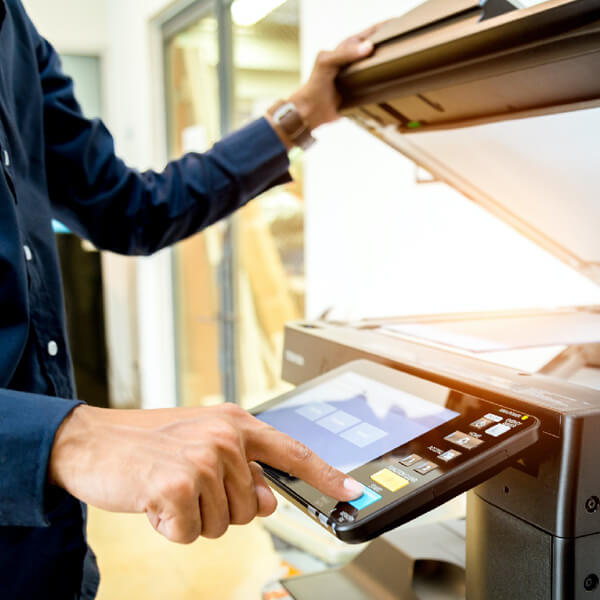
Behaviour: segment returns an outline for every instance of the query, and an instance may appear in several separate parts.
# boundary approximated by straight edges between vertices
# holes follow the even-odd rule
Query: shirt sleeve
[[[0,526],[44,527],[49,525],[48,513],[52,507],[47,505],[47,472],[50,453],[56,431],[71,410],[83,402],[0,389]]]
[[[92,241],[97,247],[125,254],[140,255],[149,254],[197,232],[231,213],[254,197],[273,186],[289,181],[287,152],[273,129],[263,117],[222,140],[206,153],[190,153],[168,164],[163,172],[148,171],[141,173],[128,167],[115,155],[113,139],[101,120],[85,119],[73,94],[73,81],[62,73],[59,58],[50,44],[38,35],[37,55],[44,100],[44,120],[47,178],[54,216],[74,232]]]

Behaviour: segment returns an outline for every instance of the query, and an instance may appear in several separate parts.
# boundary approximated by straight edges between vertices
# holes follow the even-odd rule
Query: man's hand
[[[341,68],[345,66],[370,55],[373,51],[373,45],[369,38],[379,26],[374,26],[341,42],[333,51],[321,51],[318,55],[310,77],[302,87],[289,98],[296,106],[300,114],[312,130],[321,125],[333,121],[339,117],[337,111],[341,102],[341,98],[335,86],[335,80]]]
[[[375,31],[379,25],[376,25],[362,32],[343,41],[332,51],[322,51],[318,55],[310,77],[288,100],[294,103],[300,115],[311,131],[323,124],[336,120],[339,116],[337,112],[341,102],[341,98],[335,84],[335,80],[341,68],[347,65],[370,55],[373,51],[373,45],[369,38]],[[288,148],[292,147],[290,141],[286,139],[285,135],[275,127],[276,131]]]
[[[85,406],[78,406],[63,423],[56,434],[49,465],[49,480],[83,501],[99,508],[116,512],[146,513],[153,527],[168,539],[180,543],[190,543],[200,536],[215,538],[221,536],[231,524],[246,524],[256,516],[267,516],[275,510],[276,499],[263,478],[262,469],[255,461],[263,462],[302,479],[333,498],[348,501],[361,495],[363,489],[357,482],[329,466],[300,443],[266,425],[235,405],[225,404],[218,407],[151,411],[112,411]]]

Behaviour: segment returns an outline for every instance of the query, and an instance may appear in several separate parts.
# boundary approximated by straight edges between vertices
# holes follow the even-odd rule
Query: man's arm
[[[264,480],[258,460],[302,479],[337,500],[350,500],[360,496],[363,488],[360,484],[325,463],[302,444],[256,419],[236,405],[226,404],[217,407],[144,411],[113,411],[82,406],[75,409],[58,430],[51,455],[48,474],[50,481],[85,502],[104,509],[119,512],[145,513],[155,529],[170,540],[188,544],[200,536],[212,538],[221,536],[230,525],[246,524],[256,516],[268,516],[276,508],[276,500]]]
[[[81,402],[0,389],[0,526],[41,527],[49,525],[46,513],[53,507],[48,506],[46,495],[47,489],[47,472],[50,453],[54,439],[54,434],[65,418]]]
[[[222,140],[204,154],[190,153],[175,161],[170,162],[162,172],[147,171],[142,173],[130,168],[116,156],[112,136],[99,119],[89,120],[84,117],[74,96],[72,80],[62,72],[59,58],[51,45],[34,31],[37,41],[36,52],[44,101],[44,128],[47,183],[54,216],[77,234],[92,241],[97,247],[125,254],[142,255],[150,254],[197,232],[226,216],[266,189],[289,180],[287,169],[289,164],[285,148],[267,121],[261,118]]]
[[[225,405],[211,408],[120,412],[81,406],[72,411],[57,431],[48,467],[48,480],[83,501],[112,511],[145,512],[155,529],[174,542],[191,542],[199,536],[218,537],[232,524],[246,523],[257,515],[267,515],[275,509],[275,500],[256,461],[263,462],[303,479],[326,494],[339,500],[350,500],[362,494],[361,485],[323,462],[302,444],[256,420],[237,406]],[[169,165],[163,174],[133,172],[114,156],[111,138],[100,122],[85,121],[77,109],[69,84],[62,75],[51,47],[42,41],[40,61],[44,89],[48,91],[46,106],[49,178],[57,216],[75,231],[90,238],[100,247],[131,253],[148,253],[192,233],[230,212],[261,191],[285,179],[287,166],[285,150],[291,143],[277,125],[262,119],[221,142],[205,155],[189,155]],[[373,47],[358,35],[329,53],[320,54],[310,80],[291,97],[310,129],[335,118],[340,99],[333,83],[340,66],[369,53]],[[59,126],[66,113],[72,128]],[[67,169],[72,171],[72,179],[57,177]]]
[[[113,139],[101,121],[85,119],[73,94],[73,81],[62,73],[59,58],[50,44],[35,32],[38,41],[36,50],[44,101],[46,164],[49,192],[55,216],[75,233],[92,241],[97,247],[127,254],[149,254],[195,233],[227,215],[272,186],[289,181],[287,151],[291,142],[269,117],[259,119],[222,140],[204,154],[190,153],[171,163],[160,173],[149,171],[142,173],[128,167],[115,155]],[[333,82],[340,66],[367,55],[373,46],[358,35],[340,44],[335,51],[320,53],[310,80],[290,97],[310,129],[336,118],[339,98]]]

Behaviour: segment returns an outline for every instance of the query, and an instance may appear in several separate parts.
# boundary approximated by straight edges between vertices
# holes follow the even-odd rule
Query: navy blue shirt
[[[75,398],[65,324],[60,277],[51,219],[55,218],[100,248],[131,255],[147,255],[182,239],[219,220],[271,186],[289,180],[287,152],[268,123],[262,118],[218,143],[207,154],[189,154],[169,164],[163,172],[139,172],[127,167],[114,153],[113,140],[101,120],[85,120],[74,97],[72,81],[62,73],[58,57],[49,43],[37,33],[19,0],[0,0],[0,575],[1,598],[93,598],[98,582],[94,562],[85,540],[85,507],[65,492],[47,484],[47,464],[55,432],[64,418],[80,401]]]

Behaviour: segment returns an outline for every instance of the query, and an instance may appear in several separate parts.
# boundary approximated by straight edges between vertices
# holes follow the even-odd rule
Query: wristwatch
[[[293,144],[305,150],[314,144],[316,140],[311,134],[308,126],[299,113],[296,107],[292,102],[286,101],[279,101],[273,106],[268,111],[274,123],[280,128]]]

